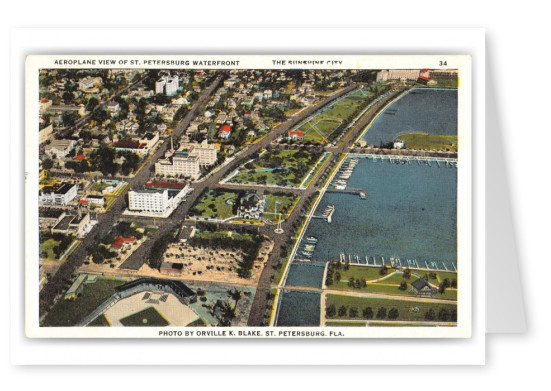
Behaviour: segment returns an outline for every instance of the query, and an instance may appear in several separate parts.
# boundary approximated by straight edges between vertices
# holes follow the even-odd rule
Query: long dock
[[[358,188],[348,188],[343,189],[332,188],[328,188],[326,192],[338,193],[353,194],[359,195],[361,199],[365,199],[367,197],[367,193],[364,189]]]

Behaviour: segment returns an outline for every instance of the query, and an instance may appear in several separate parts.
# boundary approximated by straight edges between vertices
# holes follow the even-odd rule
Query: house
[[[266,203],[266,197],[258,191],[250,191],[243,196],[239,201],[238,213],[238,217],[252,219],[259,219],[262,213],[264,212]]]
[[[228,120],[228,116],[226,112],[222,111],[218,114],[218,115],[215,122],[217,123],[215,124],[223,124]]]
[[[300,131],[296,130],[289,132],[289,137],[287,137],[291,140],[303,140],[304,138],[304,133]]]
[[[431,297],[437,292],[438,288],[435,286],[431,284],[424,278],[420,278],[411,284],[411,289],[420,297]]]
[[[110,248],[119,251],[129,247],[130,243],[134,242],[135,241],[135,237],[128,237],[128,238],[121,236],[119,236],[111,243]]]
[[[112,115],[118,113],[120,107],[119,103],[118,103],[114,101],[110,102],[106,105],[108,112]]]
[[[50,144],[45,147],[45,153],[51,157],[62,158],[69,154],[73,150],[77,144],[76,140],[64,139],[59,140],[53,140]]]
[[[226,140],[230,137],[231,133],[231,127],[228,125],[226,124],[221,126],[218,133],[219,137]]]
[[[429,78],[429,77],[422,75],[420,75],[417,81],[418,83],[423,84],[428,86],[436,84],[436,81]]]
[[[117,151],[127,151],[135,153],[141,156],[146,156],[149,152],[148,144],[141,142],[137,140],[123,140],[115,141],[114,145]]]

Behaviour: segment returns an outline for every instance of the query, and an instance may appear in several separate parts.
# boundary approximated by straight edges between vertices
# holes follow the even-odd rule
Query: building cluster
[[[160,176],[175,177],[187,177],[193,180],[198,179],[201,174],[201,168],[209,166],[216,163],[219,146],[215,144],[209,144],[206,139],[200,143],[183,143],[177,151],[171,150],[166,152],[164,159],[159,159],[155,165],[155,173]]]
[[[376,80],[380,82],[389,81],[399,81],[403,82],[412,81],[427,85],[433,85],[437,84],[436,78],[457,78],[458,72],[455,70],[442,70],[420,69],[416,70],[412,69],[383,69],[377,73]]]
[[[322,79],[326,89],[334,89],[342,87],[346,84],[344,71],[330,72],[315,70],[305,70],[299,73],[279,70],[258,71],[250,70],[233,70],[200,112],[187,128],[185,136],[190,138],[199,133],[204,138],[226,142],[239,138],[243,140],[256,137],[271,130],[271,128],[281,121],[283,117],[272,117],[274,110],[285,115],[313,104],[321,97],[315,87]]]

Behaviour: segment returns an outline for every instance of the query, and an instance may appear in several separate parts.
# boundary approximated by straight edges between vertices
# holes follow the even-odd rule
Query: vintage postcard
[[[35,338],[212,338],[470,338],[472,322],[471,253],[471,57],[464,55],[248,55],[50,55],[28,56],[26,60],[26,334]]]

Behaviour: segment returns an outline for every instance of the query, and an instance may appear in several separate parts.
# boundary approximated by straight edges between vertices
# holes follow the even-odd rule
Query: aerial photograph
[[[143,327],[328,327],[458,327],[458,316],[458,182],[458,105],[459,71],[450,69],[101,69],[79,68],[39,69],[39,81],[39,177],[38,212],[39,234],[39,328],[74,327],[90,328]]]

